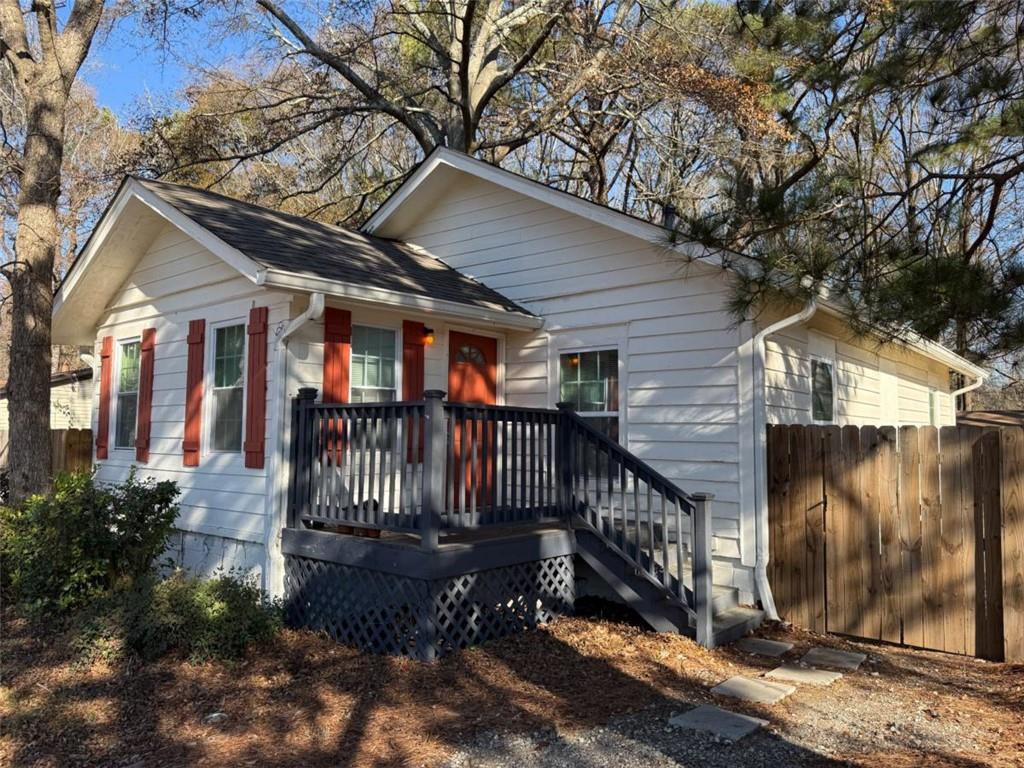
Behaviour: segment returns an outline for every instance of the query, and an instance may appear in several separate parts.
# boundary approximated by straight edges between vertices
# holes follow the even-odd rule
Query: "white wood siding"
[[[955,425],[955,413],[950,390],[948,369],[936,361],[891,343],[880,345],[873,339],[855,337],[832,318],[813,318],[809,327],[795,326],[767,338],[765,362],[767,393],[767,415],[770,423],[791,424],[811,423],[811,359],[815,336],[835,344],[835,423],[841,425],[926,425],[930,423],[929,393],[934,391],[937,405],[936,426]]]
[[[66,383],[51,387],[51,400],[50,419],[51,429],[86,429],[91,427],[91,412],[93,397],[93,382],[90,378],[84,380]],[[7,431],[9,427],[9,399],[3,396],[0,400],[0,431]]]
[[[167,226],[158,236],[110,304],[107,315],[97,331],[96,355],[103,336],[113,336],[117,340],[139,336],[144,328],[156,328],[150,462],[138,465],[139,475],[177,482],[181,491],[181,511],[176,524],[181,530],[259,544],[264,542],[268,517],[266,499],[267,477],[279,432],[274,392],[277,374],[275,333],[290,316],[290,296],[257,287],[177,229]],[[209,417],[203,414],[203,450],[199,468],[182,466],[188,325],[192,319],[206,319],[206,353],[209,360],[213,338],[212,327],[221,322],[246,323],[252,306],[269,306],[267,388],[266,470],[246,469],[242,453],[210,453],[205,446]],[[122,481],[135,461],[134,450],[114,449],[113,432],[116,422],[116,407],[112,399],[110,422],[111,435],[109,459],[98,462],[101,481]],[[98,410],[98,385],[93,402],[93,430]],[[99,382],[99,370],[94,370],[94,381]]]
[[[752,590],[751,572],[741,565],[737,346],[741,338],[725,308],[727,287],[719,272],[702,265],[684,265],[657,243],[649,244],[468,176],[465,183],[451,189],[403,236],[545,318],[542,332],[508,334],[505,355],[505,391],[508,404],[551,408],[558,399],[558,352],[583,348],[618,348],[620,360],[620,421],[622,438],[627,447],[686,490],[715,492],[715,549],[720,583],[732,583],[749,595]]]

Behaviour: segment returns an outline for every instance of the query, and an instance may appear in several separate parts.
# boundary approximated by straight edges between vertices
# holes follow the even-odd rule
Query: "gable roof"
[[[398,241],[315,221],[248,203],[209,191],[160,181],[137,179],[139,183],[196,223],[267,270],[317,277],[390,291],[437,298],[467,305],[527,314],[532,314],[497,292],[461,273],[421,250]]]
[[[467,174],[622,233],[672,251],[688,260],[731,270],[740,264],[753,262],[750,256],[722,249],[714,249],[690,241],[672,241],[670,231],[663,226],[591,201],[445,147],[438,147],[427,157],[374,213],[362,227],[365,232],[388,237],[401,237],[433,203],[439,194],[456,182],[458,174]],[[894,341],[929,358],[936,360],[959,372],[975,377],[987,376],[987,371],[938,343],[908,332]],[[849,318],[849,311],[822,295],[818,306],[846,322]]]
[[[209,250],[255,284],[305,292],[318,292],[355,301],[404,307],[483,321],[510,328],[538,328],[544,321],[501,294],[450,267],[423,250],[389,238],[378,237],[265,208],[205,190],[127,176],[59,286],[54,299],[54,337],[61,343],[87,343],[109,300],[129,276],[158,230],[169,222]]]

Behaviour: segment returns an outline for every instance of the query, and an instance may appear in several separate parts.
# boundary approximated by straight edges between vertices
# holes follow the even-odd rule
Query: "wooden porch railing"
[[[690,495],[561,404],[557,410],[445,403],[443,391],[427,391],[424,401],[345,405],[316,403],[316,389],[302,389],[293,404],[289,527],[359,528],[417,535],[423,548],[435,549],[443,535],[459,530],[552,520],[587,525],[637,573],[663,587],[669,598],[688,608],[711,604],[710,495]],[[698,639],[711,636],[710,611],[698,612]],[[689,539],[690,559],[683,539]]]

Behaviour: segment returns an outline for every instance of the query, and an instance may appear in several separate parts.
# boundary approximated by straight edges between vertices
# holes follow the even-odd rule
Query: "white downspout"
[[[987,374],[982,373],[972,384],[965,386],[950,393],[953,403],[954,415],[956,411],[956,398],[966,393],[977,389],[983,385],[987,379]]]
[[[288,323],[278,338],[277,383],[280,399],[278,411],[279,438],[272,468],[270,498],[276,499],[275,508],[277,512],[273,517],[266,543],[268,558],[272,573],[268,579],[269,592],[278,597],[283,594],[283,570],[279,566],[280,536],[287,504],[288,480],[290,472],[290,464],[287,451],[290,439],[291,424],[287,386],[287,372],[288,344],[290,337],[308,322],[318,320],[324,314],[325,298],[324,293],[311,293],[307,308]]]
[[[811,298],[800,312],[776,322],[757,333],[753,340],[753,347],[755,387],[754,405],[755,485],[755,536],[756,542],[755,585],[768,619],[778,621],[779,619],[767,575],[767,567],[769,559],[768,532],[769,528],[767,494],[767,451],[766,428],[767,423],[765,357],[765,342],[767,337],[788,327],[806,322],[814,315],[818,307],[817,298]]]

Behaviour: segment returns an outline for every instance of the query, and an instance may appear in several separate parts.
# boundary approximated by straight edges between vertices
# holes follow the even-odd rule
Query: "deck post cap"
[[[444,399],[446,392],[442,390],[434,389],[424,391],[424,398],[429,399]]]
[[[297,398],[304,400],[315,400],[318,392],[318,389],[314,387],[302,387],[298,389]]]

